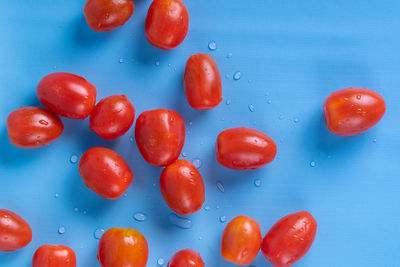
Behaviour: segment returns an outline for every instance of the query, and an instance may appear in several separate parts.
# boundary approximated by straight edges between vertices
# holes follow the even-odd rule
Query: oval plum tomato
[[[158,110],[144,111],[137,119],[135,127],[135,137],[137,145],[144,159],[149,163],[156,166],[166,166],[174,162],[179,156],[183,147],[185,139],[185,126],[183,118],[176,112],[172,110],[162,109],[156,109]]]
[[[189,17],[187,9],[184,3],[180,0],[154,0],[150,6],[147,15],[145,25],[145,31],[147,39],[149,43],[161,49],[168,50],[173,49],[183,42],[187,34],[189,25]]]
[[[138,231],[134,229],[122,228],[111,228],[104,233],[99,241],[97,257],[102,267],[145,267],[148,259],[148,245],[144,236]]]
[[[183,249],[185,250],[181,250],[174,254],[174,255],[168,263],[167,267],[205,267],[205,264],[201,257],[199,253],[193,250],[189,249]]]
[[[364,88],[347,88],[334,92],[326,99],[323,107],[326,125],[331,132],[337,135],[347,136],[357,135],[368,130],[380,121],[384,114],[386,109],[385,101],[381,95],[374,91]]]
[[[160,178],[160,190],[165,201],[170,208],[177,213],[184,216],[192,214],[201,209],[202,206],[205,200],[205,192],[204,183],[201,175],[195,166],[189,161],[182,158],[167,166],[162,172]]]
[[[95,104],[97,92],[96,88],[82,77],[69,73],[57,72],[59,73],[52,73],[44,77],[39,83],[37,87],[37,95],[42,104],[52,111],[64,117],[72,119],[84,119],[89,116]]]
[[[23,218],[11,211],[4,209],[0,209],[0,251],[11,252],[20,249],[24,247],[30,243],[32,239],[32,233],[31,229],[29,225]]]
[[[263,239],[261,249],[264,256],[276,267],[284,267],[291,266],[303,257],[311,247],[315,237],[317,229],[317,223],[311,214],[305,211],[298,212],[288,215],[282,218],[276,223],[273,226],[268,232]]]
[[[64,129],[62,122],[58,116],[52,112],[40,107],[22,107],[10,113],[7,119],[7,129],[10,142],[17,147],[26,148],[35,148],[47,145],[57,139],[62,133]]]
[[[76,267],[76,256],[74,252],[70,247],[62,245],[48,245],[43,245],[38,248],[34,254],[31,267]]]
[[[103,32],[110,31],[125,24],[133,14],[135,7],[133,0],[88,0],[84,7],[84,13],[86,20],[88,24],[94,31],[99,32]]]
[[[119,137],[125,134],[129,130],[133,123],[135,116],[135,110],[132,104],[125,95],[114,95],[105,98],[100,101],[94,108],[90,116],[90,129],[96,133],[96,134],[105,139],[114,139]]]
[[[253,262],[257,255],[260,249],[261,241],[261,232],[260,225],[255,221],[251,218],[247,216],[238,216],[228,223],[224,231],[222,236],[221,249],[222,257],[226,260],[230,262],[234,263],[238,265],[248,265]]]
[[[257,130],[244,127],[240,127],[238,128],[233,128],[225,130],[218,135],[216,146],[216,153],[217,161],[222,165],[228,168],[240,170],[248,170],[257,169],[263,167],[275,159],[277,148],[275,142],[265,134]]]
[[[214,108],[222,101],[222,83],[220,73],[217,65],[213,58],[207,54],[199,53],[191,56],[188,60],[185,67],[184,78],[184,90],[188,101],[191,107],[198,110],[206,110]]]
[[[133,174],[130,168],[124,159],[114,151],[107,148],[99,147],[95,147],[86,151],[82,156],[79,163],[79,172],[86,186],[102,197],[109,199],[116,199],[121,197],[127,189],[131,183],[133,178]]]

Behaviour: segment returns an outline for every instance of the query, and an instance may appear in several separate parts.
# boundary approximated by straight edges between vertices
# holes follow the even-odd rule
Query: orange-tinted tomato
[[[189,103],[192,108],[200,110],[206,110],[214,108],[222,101],[222,83],[220,73],[217,65],[213,58],[207,54],[199,53],[191,56],[188,60],[185,67],[184,78],[184,90]]]
[[[154,0],[151,5],[148,11],[145,24],[145,31],[147,39],[149,43],[161,49],[168,50],[173,49],[183,42],[187,34],[189,25],[189,17],[187,9],[184,3],[180,0]]]
[[[156,166],[166,166],[174,162],[179,156],[183,147],[185,139],[185,126],[183,118],[176,112],[172,110],[162,109],[156,109],[158,110],[144,111],[137,119],[135,127],[135,137],[137,145],[144,159],[149,163]]]
[[[32,239],[32,233],[31,229],[29,225],[23,218],[11,211],[4,209],[0,209],[0,251],[11,252],[20,249],[24,247],[30,243]]]
[[[168,263],[167,267],[205,267],[205,264],[201,257],[199,253],[193,250],[189,249],[183,249],[185,250],[181,250],[174,254],[174,255]]]
[[[260,225],[255,221],[251,218],[247,216],[238,216],[228,223],[224,231],[222,236],[221,249],[221,253],[223,258],[228,261],[234,263],[238,265],[248,265],[253,262],[257,255],[260,249],[261,241],[261,232]]]
[[[286,267],[291,266],[303,257],[311,247],[315,237],[317,229],[317,223],[311,214],[305,211],[298,212],[288,215],[282,218],[276,223],[273,226],[268,232],[263,239],[261,249],[265,257],[276,267]]]
[[[48,245],[43,245],[38,248],[34,254],[31,267],[76,267],[76,256],[74,252],[70,247],[62,245]]]
[[[89,116],[95,104],[97,92],[96,88],[82,77],[69,73],[57,72],[59,73],[53,73],[46,76],[40,81],[37,87],[37,95],[42,104],[52,111],[62,116],[72,119],[84,119]]]
[[[99,241],[97,257],[102,267],[145,267],[148,259],[148,245],[144,236],[138,231],[134,229],[122,228],[111,228],[104,233]]]
[[[10,113],[7,119],[7,128],[9,140],[14,145],[23,148],[35,148],[47,145],[57,139],[62,134],[64,127],[59,117],[52,112],[40,107],[22,107]]]
[[[109,199],[116,199],[121,197],[127,189],[131,183],[133,178],[133,174],[130,168],[124,159],[114,151],[107,148],[99,147],[95,147],[86,151],[82,156],[79,163],[79,172],[86,186],[102,197]]]
[[[219,163],[228,168],[240,170],[248,170],[257,169],[263,167],[275,159],[277,148],[275,142],[265,134],[256,130],[244,127],[240,127],[238,128],[233,128],[225,130],[218,135],[216,146],[216,156]]]
[[[162,171],[160,178],[160,189],[165,201],[170,208],[177,213],[184,216],[192,214],[201,209],[202,206],[205,200],[205,192],[204,183],[201,175],[194,165],[189,161],[184,159],[180,159],[169,165]]]
[[[348,136],[357,135],[368,130],[380,121],[384,114],[386,109],[385,101],[381,95],[374,91],[364,88],[346,88],[332,93],[326,100],[323,107],[324,111],[326,125],[332,133],[343,136]]]
[[[84,7],[84,14],[87,22],[90,27],[95,31],[99,32],[103,32],[110,31],[125,24],[133,14],[135,7],[133,0],[88,0]]]
[[[104,98],[100,101],[94,108],[90,116],[90,129],[94,131],[96,134],[105,139],[114,139],[120,137],[128,131],[132,125],[135,117],[135,110],[132,104],[125,95],[115,95]]]

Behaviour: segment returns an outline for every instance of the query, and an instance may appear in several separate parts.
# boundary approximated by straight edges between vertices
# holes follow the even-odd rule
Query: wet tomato
[[[189,17],[187,9],[184,3],[180,0],[154,0],[150,6],[147,15],[145,25],[145,31],[147,39],[149,43],[161,49],[168,50],[173,49],[183,42],[187,34],[189,25]]]
[[[238,128],[233,128],[225,130],[218,135],[216,146],[216,156],[219,163],[228,168],[240,170],[248,170],[257,169],[263,167],[275,159],[277,148],[275,142],[265,134],[256,130],[244,127],[240,127]]]
[[[11,252],[20,249],[24,247],[30,243],[32,239],[32,233],[31,229],[29,225],[23,218],[11,211],[4,209],[0,209],[0,251]]]
[[[10,142],[17,147],[26,148],[35,148],[47,145],[57,139],[62,134],[64,127],[59,117],[52,112],[40,107],[22,107],[10,113],[7,119],[7,129]]]
[[[37,87],[37,95],[42,104],[52,111],[64,117],[72,119],[84,119],[89,116],[95,104],[97,92],[96,88],[82,77],[69,73],[57,72],[59,73],[53,73],[46,76],[40,81]]]
[[[184,216],[192,214],[201,209],[202,206],[205,200],[205,192],[204,183],[201,175],[195,166],[189,161],[182,158],[167,166],[162,172],[160,178],[160,189],[165,201],[170,208],[177,213]]]
[[[97,257],[102,267],[145,267],[148,259],[148,245],[144,236],[138,231],[134,229],[122,228],[111,228],[104,233],[99,241]]]
[[[181,250],[174,254],[174,255],[168,263],[167,267],[205,267],[205,264],[201,257],[199,253],[193,250],[189,249],[183,249],[185,250]]]
[[[302,258],[310,248],[314,240],[317,229],[317,223],[311,214],[305,211],[298,212],[288,215],[282,218],[276,223],[273,226],[268,232],[263,239],[261,249],[265,257],[276,267],[287,267],[292,265]]]
[[[34,254],[31,267],[76,267],[76,256],[74,252],[70,247],[62,245],[48,245],[43,245],[38,248]]]
[[[149,163],[156,166],[166,166],[174,162],[179,156],[183,147],[185,139],[185,126],[183,118],[176,112],[172,110],[162,109],[156,109],[158,110],[144,111],[137,119],[135,127],[135,137],[137,145],[144,159]]]
[[[184,89],[188,102],[192,108],[200,110],[206,110],[214,108],[222,101],[222,83],[220,73],[217,65],[213,58],[207,54],[199,53],[191,56],[187,61],[184,74]]]
[[[86,151],[82,156],[79,163],[79,172],[86,186],[102,197],[109,199],[116,199],[121,197],[127,189],[131,183],[133,178],[133,174],[130,168],[124,159],[114,151],[107,148],[99,147],[95,147]]]
[[[326,100],[323,107],[326,125],[332,133],[343,136],[348,136],[357,135],[368,130],[380,121],[384,114],[386,109],[385,101],[381,95],[374,91],[364,88],[346,88],[332,93]]]
[[[132,104],[125,95],[115,95],[104,98],[100,101],[94,108],[90,116],[90,129],[94,131],[96,134],[105,139],[114,139],[119,137],[125,134],[129,130],[132,125],[134,121],[135,115],[135,110]]]

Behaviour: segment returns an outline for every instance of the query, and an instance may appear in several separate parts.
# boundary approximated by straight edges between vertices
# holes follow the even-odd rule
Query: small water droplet
[[[122,58],[121,59],[120,57],[119,62],[121,65],[124,61],[124,59]]]
[[[78,162],[78,156],[76,154],[73,154],[72,156],[71,154],[70,161],[73,165],[74,164]]]
[[[232,52],[228,53],[226,57],[229,58],[230,58],[234,55],[231,53]]]
[[[147,218],[147,217],[144,213],[138,212],[134,214],[133,217],[136,221],[141,222],[145,221]]]
[[[181,156],[182,154],[182,157],[187,157],[189,155],[185,152],[182,152]]]
[[[48,122],[44,120],[40,120],[39,123],[46,126],[48,125]]]
[[[198,169],[200,168],[202,163],[200,159],[194,159],[192,162],[194,166]]]
[[[171,67],[171,63],[170,64],[169,62],[168,67]]]
[[[254,105],[250,104],[249,106],[248,104],[248,108],[250,112],[254,112],[255,110]]]
[[[249,78],[248,83],[252,83],[252,80],[250,79]]]
[[[208,205],[205,205],[204,208],[205,211],[208,211],[212,208]]]
[[[268,100],[267,103],[270,104],[272,103],[272,100]]]
[[[79,210],[76,206],[74,209],[74,212],[78,212]]]
[[[164,265],[164,259],[163,258],[159,258],[157,261],[157,264],[160,266]]]
[[[315,161],[311,161],[310,164],[311,167],[315,167],[316,166],[316,162]]]
[[[202,240],[203,238],[202,237],[198,237],[198,240]]]
[[[256,187],[260,187],[262,183],[260,179],[256,179],[254,180],[254,184]]]
[[[105,231],[104,229],[98,228],[100,229],[96,229],[93,234],[94,238],[99,240],[101,238]]]
[[[278,118],[280,119],[278,120],[283,120],[284,119],[284,115],[280,115]]]
[[[227,219],[226,216],[220,216],[219,221],[222,223],[226,222]]]
[[[299,121],[299,118],[294,118],[293,122],[294,120],[294,123],[299,123],[300,119]]]
[[[356,97],[359,101],[361,99],[361,95],[357,95]]]
[[[59,197],[59,193],[55,193],[55,198],[58,198]]]
[[[83,214],[87,214],[87,211],[85,210],[83,210]]]
[[[330,159],[333,157],[330,155],[329,154],[327,158]]]
[[[221,191],[223,194],[225,190],[223,185],[221,181],[217,181],[216,184],[216,185],[220,192]]]
[[[374,139],[372,140],[375,144],[377,142],[377,138],[373,138]]]
[[[231,104],[231,100],[227,99],[229,100],[226,100],[226,105],[230,105]]]
[[[156,187],[156,183],[153,183],[153,187]]]
[[[217,43],[214,41],[210,41],[208,45],[209,50],[211,51],[215,51],[217,48]]]
[[[134,141],[134,137],[132,136],[131,137],[130,135],[129,140],[132,144]]]
[[[65,227],[64,226],[60,226],[58,229],[58,233],[60,234],[64,234],[66,231]]]
[[[238,71],[234,73],[233,78],[235,80],[239,80],[241,77],[241,73],[242,72]]]
[[[188,229],[192,228],[192,222],[190,219],[183,217],[180,216],[174,213],[171,213],[168,217],[170,223],[180,228],[184,229]]]
[[[192,126],[193,124],[193,122],[191,121],[189,121],[189,126]]]
[[[123,196],[126,197],[129,195],[126,193],[124,193]]]
[[[55,64],[53,67],[54,70],[58,68],[57,67]]]
[[[158,66],[160,65],[160,61],[156,60],[158,61],[155,61],[155,65]]]
[[[218,204],[216,207],[217,211],[220,207]]]
[[[230,74],[226,74],[225,77],[227,79],[231,78],[230,77]]]

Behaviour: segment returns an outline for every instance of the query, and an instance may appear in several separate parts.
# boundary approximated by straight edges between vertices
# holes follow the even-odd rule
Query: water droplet
[[[126,197],[129,195],[126,193],[124,193],[123,196]]]
[[[356,97],[359,101],[361,99],[361,95],[357,95]]]
[[[48,122],[44,120],[40,120],[39,123],[46,126],[47,124],[48,126]]]
[[[216,207],[217,211],[220,207],[218,204]]]
[[[194,159],[192,162],[194,166],[198,169],[200,168],[202,163],[200,159]]]
[[[169,62],[168,67],[171,67],[171,63],[170,64]]]
[[[330,155],[329,154],[327,158],[330,159],[333,157]]]
[[[231,104],[231,100],[227,99],[229,100],[226,100],[226,105],[230,105]]]
[[[83,210],[83,214],[87,214],[87,211],[85,210]]]
[[[232,52],[228,53],[226,57],[229,58],[230,58],[234,55],[231,53]]]
[[[227,219],[226,216],[220,216],[219,221],[222,223],[226,222]]]
[[[156,183],[153,183],[153,187],[156,187]]]
[[[124,59],[122,58],[121,59],[120,57],[119,62],[121,65],[124,61]]]
[[[157,261],[157,264],[160,266],[164,265],[164,259],[163,258],[159,258]]]
[[[256,187],[260,187],[262,183],[260,179],[256,179],[254,180],[254,184]]]
[[[210,41],[208,45],[209,50],[211,51],[215,51],[217,48],[217,43],[214,41]]]
[[[105,230],[100,228],[98,229],[96,229],[93,234],[94,238],[96,239],[100,239],[103,234],[104,234]]]
[[[226,74],[225,77],[227,79],[231,78],[230,77],[230,74]]]
[[[203,238],[202,237],[198,237],[198,240],[202,240]]]
[[[247,106],[249,107],[248,108],[250,112],[254,112],[255,110],[254,106],[251,104]]]
[[[132,136],[131,137],[130,135],[129,140],[132,144],[134,141],[134,137]]]
[[[57,67],[55,64],[53,67],[54,70],[58,68]]]
[[[188,155],[186,152],[182,152],[182,156],[185,157],[189,156]]]
[[[267,103],[270,104],[272,103],[272,100],[268,100]]]
[[[234,73],[233,78],[235,80],[239,80],[241,77],[241,73],[242,72],[238,71]]]
[[[76,154],[73,154],[72,156],[71,154],[70,161],[73,165],[74,164],[78,162],[78,156]]]
[[[78,212],[79,210],[76,206],[74,209],[74,212]]]
[[[193,122],[191,121],[189,121],[189,126],[192,126],[193,124]]]
[[[377,138],[373,138],[374,139],[372,140],[375,144],[377,142]]]
[[[156,60],[158,61],[155,61],[155,65],[158,66],[160,65],[160,61]]]
[[[55,198],[58,198],[59,197],[59,193],[55,193]]]
[[[223,185],[221,181],[217,181],[216,184],[216,185],[220,192],[224,193],[225,190]]]
[[[300,119],[299,121],[299,118],[294,118],[293,122],[294,120],[294,123],[299,123]]]
[[[315,161],[311,161],[310,164],[311,167],[315,167],[316,166],[316,162]]]
[[[64,234],[66,231],[65,227],[64,226],[60,226],[58,229],[58,233],[60,234]]]
[[[134,214],[133,217],[136,221],[141,222],[145,221],[147,218],[147,217],[144,213],[138,212]]]
[[[208,205],[205,205],[204,208],[205,211],[208,211],[212,208]]]
[[[278,118],[280,119],[278,120],[283,120],[284,119],[284,115],[280,115]]]
[[[188,229],[192,228],[192,222],[190,219],[183,217],[180,216],[176,214],[172,213],[168,216],[170,223],[180,228],[184,229]]]
[[[248,83],[252,83],[252,80],[250,79],[249,78]]]

